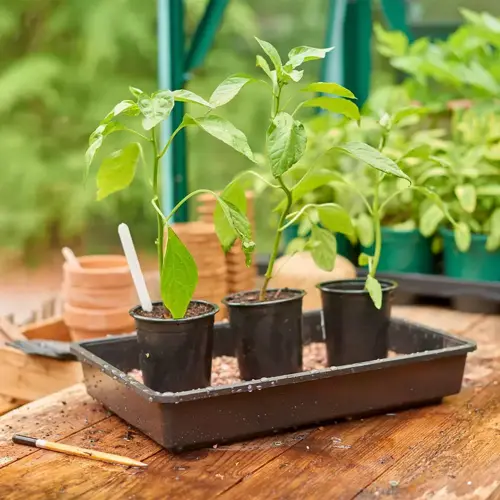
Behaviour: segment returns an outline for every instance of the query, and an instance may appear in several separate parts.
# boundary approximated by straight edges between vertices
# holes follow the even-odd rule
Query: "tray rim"
[[[447,339],[454,341],[458,345],[439,349],[408,354],[402,354],[394,357],[375,360],[336,367],[327,367],[322,369],[242,382],[214,387],[202,388],[179,392],[169,392],[161,393],[153,390],[86,349],[85,345],[105,342],[109,344],[126,340],[131,340],[137,334],[113,335],[98,339],[93,339],[71,344],[71,352],[77,356],[78,361],[97,367],[107,375],[130,387],[143,398],[152,403],[169,404],[175,404],[239,393],[257,391],[287,385],[349,374],[379,370],[387,366],[394,367],[409,363],[428,361],[438,358],[444,358],[463,355],[476,350],[477,346],[476,342],[466,338],[457,336],[419,323],[399,318],[391,318],[391,323],[412,325],[431,332]],[[318,314],[316,309],[315,311],[307,311],[307,315]],[[223,325],[228,323],[218,323]]]

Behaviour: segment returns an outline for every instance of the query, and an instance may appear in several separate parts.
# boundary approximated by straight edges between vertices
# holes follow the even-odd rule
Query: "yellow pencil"
[[[21,435],[14,435],[12,439],[13,443],[30,446],[62,453],[105,462],[109,463],[142,468],[147,467],[148,464],[118,455],[101,452],[63,444],[25,436]]]

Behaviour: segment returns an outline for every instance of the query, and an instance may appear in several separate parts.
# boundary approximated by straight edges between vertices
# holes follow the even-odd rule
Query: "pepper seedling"
[[[352,234],[354,230],[347,212],[340,206],[334,203],[309,204],[297,212],[293,212],[294,204],[300,200],[309,192],[318,187],[317,179],[313,174],[313,165],[302,173],[297,165],[295,173],[293,168],[302,158],[306,150],[307,140],[305,128],[302,122],[297,119],[297,113],[303,108],[318,108],[356,120],[360,119],[359,109],[351,99],[355,99],[354,94],[346,88],[334,82],[315,82],[301,87],[299,92],[320,93],[324,95],[307,99],[298,103],[293,110],[289,109],[291,95],[286,96],[286,89],[300,82],[305,71],[300,69],[304,63],[324,58],[333,48],[316,48],[305,46],[294,47],[288,54],[288,59],[284,64],[275,46],[263,40],[256,39],[268,60],[260,55],[256,55],[256,64],[268,77],[264,83],[268,85],[272,98],[270,122],[266,134],[266,146],[265,163],[269,170],[264,176],[254,171],[243,172],[230,184],[229,189],[243,191],[238,180],[249,174],[259,177],[270,188],[281,194],[281,200],[275,210],[280,213],[269,262],[260,291],[259,297],[261,301],[266,300],[266,292],[272,276],[281,241],[282,232],[302,216],[310,218],[316,222],[312,225],[311,235],[304,249],[310,251],[315,262],[320,267],[327,270],[333,269],[336,255],[336,241],[332,232]]]
[[[215,90],[208,101],[188,90],[162,90],[149,95],[139,89],[131,87],[130,92],[135,99],[120,101],[100,123],[89,139],[89,147],[86,153],[87,173],[98,150],[109,135],[118,131],[128,132],[135,139],[103,160],[97,173],[97,199],[101,200],[128,187],[134,179],[138,162],[144,160],[142,144],[148,144],[152,153],[152,164],[149,171],[152,190],[152,205],[156,213],[158,234],[156,240],[162,299],[166,308],[174,319],[183,318],[187,310],[198,282],[198,272],[194,259],[169,224],[177,210],[192,197],[202,193],[211,193],[217,200],[217,207],[214,217],[215,230],[223,248],[227,251],[237,239],[241,240],[248,266],[255,245],[252,239],[250,224],[246,216],[246,200],[237,193],[228,199],[209,190],[201,189],[189,193],[166,216],[162,211],[159,196],[160,161],[167,152],[177,134],[187,127],[197,127],[254,161],[253,154],[248,144],[246,136],[229,121],[212,113],[218,108],[232,100],[250,79],[244,76],[235,75],[223,81]],[[199,105],[206,111],[203,115],[196,117],[187,113],[178,127],[173,131],[163,147],[158,142],[158,130],[162,122],[167,120],[178,100]],[[142,129],[129,127],[126,117],[141,118]],[[165,231],[167,235],[166,247],[163,240]]]
[[[366,278],[365,287],[377,309],[382,308],[382,288],[376,277],[382,246],[382,238],[381,223],[385,209],[391,201],[402,194],[405,190],[410,189],[418,191],[432,201],[436,206],[453,225],[458,225],[450,214],[445,204],[437,193],[425,187],[413,185],[409,176],[400,168],[400,164],[411,152],[404,153],[399,160],[395,161],[385,155],[384,151],[391,129],[401,121],[410,116],[423,113],[422,107],[408,107],[400,110],[390,116],[386,113],[380,118],[379,123],[381,131],[378,149],[361,142],[351,142],[332,148],[332,150],[345,153],[374,169],[374,180],[371,186],[371,192],[368,196],[362,191],[346,176],[340,176],[336,175],[339,182],[356,192],[363,202],[367,212],[373,223],[374,241],[374,255],[361,253],[359,257],[359,265],[368,267],[368,273]],[[381,187],[384,181],[390,180],[390,176],[401,178],[406,185],[400,187],[382,201],[381,196]]]

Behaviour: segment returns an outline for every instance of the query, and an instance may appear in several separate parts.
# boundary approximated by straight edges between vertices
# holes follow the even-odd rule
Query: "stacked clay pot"
[[[130,333],[135,330],[133,318],[129,315],[129,311],[137,302],[136,294],[128,265],[124,256],[118,255],[91,255],[77,258],[80,268],[67,262],[63,266],[63,318],[70,331],[71,338],[76,341],[86,339],[103,337],[110,334]]]
[[[222,300],[227,294],[226,271],[226,260],[214,228],[213,224],[200,221],[195,222],[177,223],[171,226],[179,238],[187,248],[195,260],[198,270],[198,283],[193,298],[205,300],[217,304],[220,309],[215,318],[217,322],[225,318],[225,308],[222,304]]]
[[[227,278],[228,294],[241,291],[254,289],[256,285],[257,268],[254,261],[250,267],[246,266],[244,253],[240,241],[237,241],[226,255]],[[213,223],[213,214],[216,207],[216,199],[211,195],[203,195],[198,198],[200,203],[198,207],[198,212],[200,219],[208,223]],[[246,191],[247,209],[247,216],[250,222],[253,231],[255,230],[254,215],[253,193]]]

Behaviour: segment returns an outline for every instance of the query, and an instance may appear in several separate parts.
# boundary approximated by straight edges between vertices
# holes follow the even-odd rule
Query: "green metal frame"
[[[187,55],[185,51],[184,24],[184,6],[182,0],[158,0],[158,37],[159,41],[158,70],[160,88],[180,89],[184,87],[190,71],[196,67],[201,65],[211,46],[229,0],[210,0],[203,17],[198,25]],[[162,167],[162,205],[167,212],[187,194],[187,141],[185,131],[181,130],[177,135],[168,154],[163,158]],[[181,122],[184,114],[184,103],[177,102],[170,117],[169,123],[164,123],[162,130],[162,142],[165,143],[172,130],[176,129]],[[180,222],[188,220],[188,209],[186,203],[177,211],[175,221]]]

